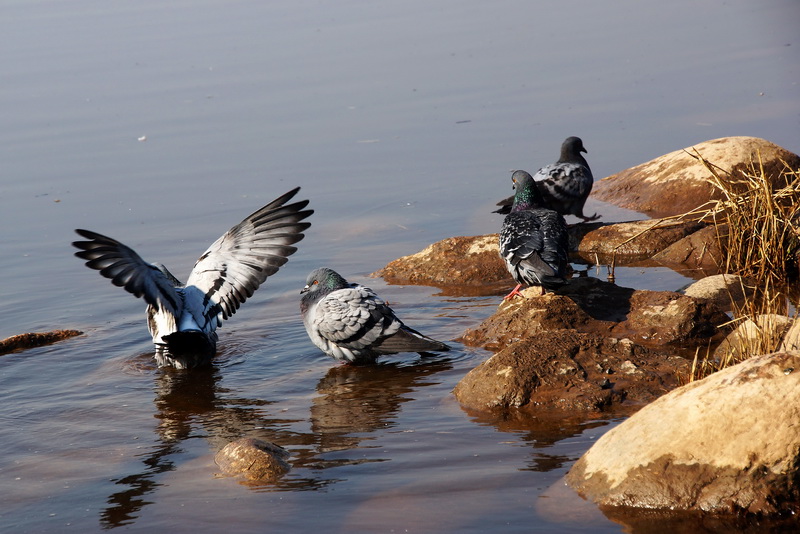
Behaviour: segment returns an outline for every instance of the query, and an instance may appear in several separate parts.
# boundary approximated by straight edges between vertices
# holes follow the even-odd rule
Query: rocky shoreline
[[[704,277],[682,292],[636,290],[588,277],[574,278],[562,289],[543,295],[537,287],[525,291],[526,298],[500,303],[495,314],[464,333],[458,341],[490,350],[495,354],[465,376],[453,392],[466,411],[496,418],[535,417],[591,418],[603,415],[632,415],[594,445],[569,472],[567,482],[611,516],[638,509],[674,514],[678,511],[783,517],[800,511],[800,374],[800,325],[789,318],[749,326],[753,331],[774,323],[784,351],[754,357],[703,379],[687,384],[694,353],[725,343],[741,343],[743,324],[734,333],[727,313],[733,301],[745,299],[746,285],[737,277],[723,273],[727,228],[682,216],[716,199],[708,180],[709,170],[697,155],[730,172],[739,172],[755,162],[772,175],[800,168],[800,157],[763,139],[736,137],[709,141],[662,157],[596,182],[594,197],[659,219],[613,224],[593,223],[573,225],[570,229],[571,253],[592,263],[617,265],[656,264],[680,270],[691,269]],[[375,274],[390,283],[435,286],[447,295],[496,295],[511,286],[510,278],[498,253],[497,234],[444,239],[417,253],[393,261]]]

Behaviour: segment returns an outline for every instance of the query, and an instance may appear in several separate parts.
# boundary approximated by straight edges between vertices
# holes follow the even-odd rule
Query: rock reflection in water
[[[564,451],[564,447],[555,447],[559,442],[580,436],[588,430],[609,425],[609,420],[594,420],[588,417],[570,416],[566,413],[550,412],[537,417],[507,413],[505,417],[498,417],[498,414],[475,411],[463,408],[466,413],[477,423],[487,426],[493,426],[501,433],[518,435],[520,440],[532,447],[533,451],[526,470],[541,472],[548,472],[568,467],[578,458],[572,455],[554,454],[545,451],[552,448]]]

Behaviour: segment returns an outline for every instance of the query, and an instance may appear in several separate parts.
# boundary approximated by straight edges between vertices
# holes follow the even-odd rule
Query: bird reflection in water
[[[318,383],[316,389],[319,395],[313,399],[310,409],[311,429],[317,440],[316,446],[317,454],[309,461],[321,468],[368,462],[385,461],[380,459],[365,459],[360,453],[358,458],[330,460],[324,458],[325,453],[368,447],[363,443],[374,439],[369,434],[379,429],[391,428],[403,403],[413,400],[409,393],[426,385],[426,379],[435,374],[452,368],[452,364],[447,357],[423,357],[412,364],[390,362],[365,366],[339,365],[331,368]]]
[[[216,452],[229,442],[247,436],[275,443],[291,449],[293,472],[276,483],[254,488],[262,491],[300,490],[318,490],[341,480],[319,472],[327,468],[379,460],[349,459],[325,459],[325,453],[365,447],[370,432],[392,426],[395,417],[403,403],[412,399],[406,393],[425,385],[427,377],[453,367],[449,360],[423,358],[412,365],[388,363],[370,366],[335,366],[316,385],[319,396],[313,399],[311,407],[311,432],[295,432],[287,429],[298,420],[272,417],[264,408],[273,402],[237,396],[235,391],[220,386],[221,374],[219,367],[208,366],[190,371],[167,369],[154,370],[155,414],[158,424],[155,429],[156,443],[141,456],[142,469],[113,481],[120,489],[108,497],[106,506],[99,515],[102,528],[114,528],[135,523],[143,508],[155,502],[161,476],[180,467],[180,454],[185,452],[182,443],[191,438],[203,438],[209,442],[211,451]],[[303,476],[304,469],[314,471],[310,476]],[[152,359],[152,353],[141,357]]]
[[[231,391],[220,386],[220,370],[215,366],[207,366],[189,371],[163,369],[154,371],[155,417],[159,422],[155,430],[156,442],[149,451],[141,455],[142,469],[113,481],[123,489],[110,495],[107,501],[108,506],[101,511],[100,522],[104,529],[133,524],[143,507],[154,502],[146,496],[155,493],[161,484],[158,480],[162,474],[178,468],[176,455],[185,452],[180,444],[187,439],[201,437],[209,441],[213,450],[217,450],[227,443],[244,435],[262,434],[258,436],[273,441],[281,441],[281,437],[265,430],[286,422],[283,420],[269,419],[261,408],[271,403],[261,400],[231,396]],[[145,356],[152,359],[152,353]]]

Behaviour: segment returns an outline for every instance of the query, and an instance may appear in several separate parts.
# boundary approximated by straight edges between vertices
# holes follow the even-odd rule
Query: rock
[[[615,253],[619,256],[628,256],[621,263],[648,258],[680,240],[702,228],[703,224],[695,222],[652,220],[639,221],[606,225],[601,225],[585,234],[580,241],[577,248],[581,256],[593,261],[595,253],[607,259],[604,263],[611,262],[607,257]]]
[[[498,234],[490,234],[476,237],[458,237],[448,238],[433,244],[417,253],[394,260],[372,275],[383,277],[388,283],[399,284],[428,285],[441,288],[455,286],[463,288],[466,294],[474,293],[476,288],[494,285],[494,289],[498,290],[514,282],[499,255]]]
[[[782,341],[780,348],[781,351],[796,351],[800,350],[800,322],[795,318],[785,335]]]
[[[777,353],[755,357],[672,391],[648,405],[601,437],[568,472],[567,482],[581,494],[606,509],[615,507],[671,510],[765,514],[800,514],[800,412],[800,353]]]
[[[499,350],[516,341],[532,338],[547,330],[572,329],[582,332],[629,339],[650,346],[671,345],[675,351],[693,354],[694,348],[723,336],[718,327],[729,321],[728,317],[707,300],[688,297],[674,292],[637,290],[622,287],[590,277],[574,279],[554,293],[526,298],[501,303],[497,312],[472,329],[468,329],[459,340],[467,345],[484,347],[490,350]]]
[[[0,355],[16,351],[20,351],[53,343],[83,334],[83,332],[76,330],[55,330],[57,331],[34,333],[27,333],[9,337],[0,341]]]
[[[711,301],[722,311],[729,311],[735,306],[739,307],[743,305],[747,297],[752,296],[752,288],[745,288],[745,282],[741,276],[732,274],[718,274],[705,277],[691,284],[682,291],[684,295],[699,299],[705,299]]]
[[[725,338],[714,351],[713,358],[720,361],[730,358],[734,361],[742,360],[754,355],[772,352],[780,343],[793,321],[787,316],[772,314],[762,314],[753,319],[748,318],[741,323],[729,334]]]
[[[243,477],[246,481],[258,483],[267,483],[272,482],[286,473],[291,469],[287,460],[290,454],[286,450],[275,444],[252,438],[243,438],[236,441],[229,443],[218,452],[215,457],[215,462],[222,471],[227,475]]]
[[[717,234],[717,228],[713,226],[706,226],[686,236],[653,255],[651,259],[663,265],[670,266],[678,266],[684,268],[700,269],[706,272],[718,273],[725,264],[725,255]]]
[[[668,345],[678,348],[688,348],[717,339],[724,334],[720,327],[730,319],[712,303],[703,299],[697,299],[669,291],[634,291],[630,301],[630,312],[625,320],[613,328],[611,332],[617,334],[626,333],[635,341],[651,345]]]
[[[784,162],[794,169],[800,168],[800,156],[765,140],[751,137],[727,137],[704,142],[688,148],[676,151],[598,181],[593,186],[592,197],[625,208],[645,213],[653,217],[663,217],[687,213],[711,199],[720,198],[719,193],[707,180],[711,175],[702,162],[692,156],[698,153],[708,161],[721,168],[736,173],[747,169],[751,161],[762,161],[767,176],[779,177],[785,169]]]
[[[479,411],[515,409],[538,415],[554,410],[563,411],[596,412],[621,407],[623,402],[630,408],[653,400],[678,385],[678,376],[688,371],[689,363],[686,359],[645,348],[630,341],[608,338],[598,334],[579,333],[573,330],[544,331],[508,346],[468,373],[455,387],[454,395],[465,408]]]

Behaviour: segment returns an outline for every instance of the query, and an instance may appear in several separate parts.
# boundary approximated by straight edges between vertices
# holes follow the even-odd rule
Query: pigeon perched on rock
[[[593,186],[594,179],[588,164],[580,152],[587,152],[580,138],[573,136],[568,138],[562,143],[560,158],[556,163],[540,168],[533,177],[547,206],[563,215],[574,215],[580,218],[585,222],[596,220],[600,215],[587,216],[583,215],[583,208]],[[504,214],[510,213],[514,197],[510,197],[497,203],[500,208],[494,212]]]
[[[314,210],[306,210],[307,200],[287,204],[299,191],[299,187],[290,191],[253,213],[216,240],[198,259],[186,283],[182,284],[163,265],[147,263],[132,249],[112,238],[88,230],[76,229],[77,233],[88,240],[71,243],[80,250],[74,254],[87,261],[86,265],[138,297],[143,297],[148,306],[146,311],[148,328],[156,348],[155,359],[160,367],[190,368],[209,363],[216,351],[217,336],[216,329],[239,308],[268,277],[276,272],[297,249],[292,245],[304,238],[303,232],[310,227],[310,223],[302,221],[312,214]]]
[[[358,364],[374,362],[379,356],[403,352],[415,352],[419,353],[449,351],[449,346],[426,336],[407,326],[394,314],[393,310],[368,287],[348,282],[334,270],[322,267],[311,272],[302,291],[300,307],[305,327],[312,342],[325,353],[342,362]]]
[[[499,237],[499,249],[509,271],[518,284],[504,299],[509,299],[522,294],[518,292],[522,285],[535,285],[547,289],[554,289],[566,283],[565,277],[569,263],[569,248],[568,229],[563,217],[556,211],[544,208],[540,192],[530,174],[524,171],[518,170],[513,173],[512,180],[516,191],[510,213],[505,217]]]

